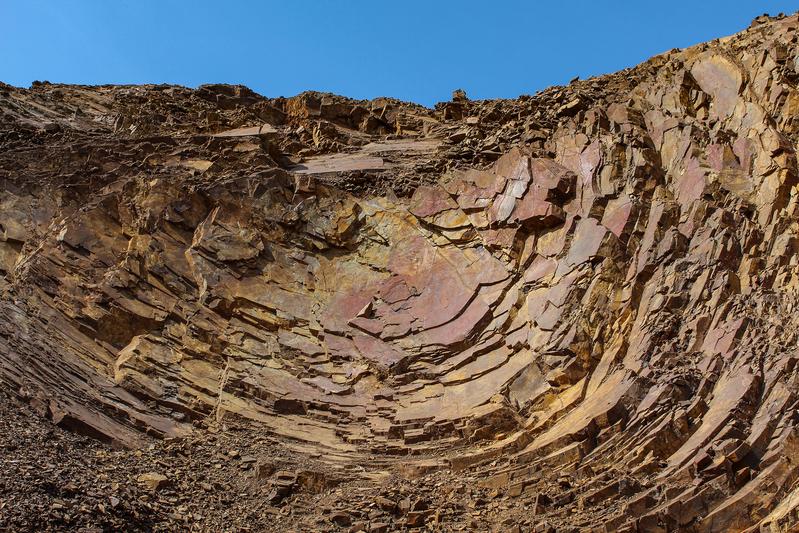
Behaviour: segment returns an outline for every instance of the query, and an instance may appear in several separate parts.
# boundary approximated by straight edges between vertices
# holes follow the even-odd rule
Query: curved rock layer
[[[150,437],[183,437],[212,421],[238,415],[297,451],[343,466],[370,463],[469,472],[502,495],[535,500],[532,521],[561,529],[730,531],[796,525],[799,500],[797,326],[799,239],[796,143],[799,124],[797,16],[761,20],[739,35],[656,57],[634,69],[507,101],[469,101],[461,94],[431,110],[387,99],[364,102],[310,92],[291,99],[265,99],[241,87],[84,87],[36,84],[30,89],[0,88],[0,275],[0,381],[57,423],[122,446],[138,446]]]

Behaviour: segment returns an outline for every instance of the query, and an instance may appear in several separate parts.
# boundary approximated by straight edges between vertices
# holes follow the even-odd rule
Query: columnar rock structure
[[[799,178],[795,153],[799,136],[799,19],[793,17],[761,18],[741,34],[658,56],[635,68],[514,100],[470,101],[461,94],[433,110],[388,99],[358,101],[311,92],[289,99],[265,99],[242,87],[81,87],[39,83],[28,89],[0,87],[0,382],[57,423],[119,446],[141,446],[148,438],[183,437],[211,421],[238,415],[295,450],[343,466],[376,462],[386,468],[471,472],[485,485],[516,498],[535,498],[535,519],[556,528],[722,531],[792,527],[799,511],[797,320],[799,277]]]

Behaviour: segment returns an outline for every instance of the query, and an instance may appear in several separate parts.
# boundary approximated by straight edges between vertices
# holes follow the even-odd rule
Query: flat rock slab
[[[369,155],[366,153],[356,153],[354,154],[337,154],[318,156],[309,158],[304,162],[288,168],[288,170],[295,173],[316,175],[341,172],[345,172],[363,170],[383,170],[394,166],[386,163],[383,158]]]
[[[242,127],[224,131],[219,133],[213,134],[212,137],[219,138],[226,138],[245,137],[272,134],[276,133],[277,129],[267,123],[259,126]]]

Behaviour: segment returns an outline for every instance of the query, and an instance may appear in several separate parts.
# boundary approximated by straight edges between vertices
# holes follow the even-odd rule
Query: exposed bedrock
[[[799,501],[797,314],[799,279],[799,178],[796,155],[799,124],[797,16],[760,20],[736,36],[655,57],[637,68],[508,101],[470,101],[460,96],[432,110],[388,99],[361,102],[312,92],[289,99],[266,99],[239,87],[85,87],[39,84],[27,90],[0,86],[0,382],[56,423],[122,447],[140,446],[150,438],[186,436],[211,421],[239,415],[300,452],[349,466],[374,460],[434,469],[479,471],[483,483],[514,497],[535,496],[540,521],[601,529],[727,531],[796,524]]]

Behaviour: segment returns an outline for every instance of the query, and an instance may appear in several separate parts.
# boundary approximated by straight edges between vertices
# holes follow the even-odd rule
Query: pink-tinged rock
[[[450,346],[457,345],[473,335],[477,330],[478,325],[489,316],[490,310],[486,304],[478,298],[471,302],[467,307],[452,320],[440,326],[428,329],[424,334],[423,338],[427,344],[432,344],[444,346]]]
[[[404,367],[401,363],[407,356],[404,352],[377,338],[371,336],[359,334],[353,335],[353,341],[356,347],[362,356],[382,370],[390,370]]]
[[[574,172],[554,161],[550,159],[536,158],[531,158],[531,164],[532,180],[535,186],[544,189],[555,189],[565,193],[572,189],[576,180],[576,176]]]
[[[348,324],[355,328],[375,336],[380,336],[385,328],[385,324],[379,320],[362,317],[357,317],[348,321]]]
[[[622,196],[609,202],[603,214],[602,224],[618,237],[622,237],[630,221],[630,216],[632,209],[632,204],[628,195],[622,195]]]
[[[491,172],[470,170],[456,175],[445,187],[449,193],[456,196],[458,205],[465,210],[482,209],[488,207],[495,196],[500,193],[505,186],[505,181]]]
[[[690,72],[704,92],[708,93],[713,99],[711,111],[713,116],[723,119],[728,118],[732,113],[738,101],[743,80],[743,76],[737,65],[722,55],[709,52],[696,61],[691,67]]]
[[[417,188],[412,197],[409,211],[415,216],[419,218],[426,219],[452,209],[458,209],[458,203],[442,188],[438,186],[421,186]]]
[[[506,222],[525,225],[530,230],[548,229],[565,221],[565,214],[559,204],[571,191],[574,185],[575,175],[551,160],[539,159],[531,159],[530,164],[531,182],[528,187],[525,181],[509,182],[505,194],[498,195],[489,213],[489,222],[496,223]],[[514,183],[524,183],[524,186],[515,187]]]
[[[489,210],[488,216],[489,224],[493,225],[503,223],[507,221],[514,209],[516,202],[516,197],[509,195],[501,194],[496,196]]]
[[[496,161],[493,170],[498,176],[507,180],[519,181],[523,183],[528,183],[531,177],[530,160],[519,148],[514,147]]]
[[[578,140],[573,136],[565,136],[558,139],[557,150],[557,164],[571,171],[577,177],[574,183],[575,201],[564,207],[565,210],[576,215],[587,216],[597,194],[593,175],[583,175],[583,164],[581,156],[584,145],[578,145]]]
[[[491,229],[486,229],[480,232],[480,237],[487,248],[492,249],[511,249],[515,242],[518,231],[518,228],[512,227],[503,227],[505,228]]]
[[[548,301],[545,305],[543,311],[536,316],[535,317],[535,324],[543,330],[548,331],[553,330],[560,320],[563,312],[561,308]]]
[[[702,349],[707,355],[720,354],[725,358],[729,358],[737,340],[744,334],[748,325],[748,321],[744,316],[729,323],[726,323],[715,328],[708,332],[702,345]]]
[[[560,307],[566,303],[569,295],[575,286],[577,281],[580,280],[581,276],[580,272],[573,271],[560,278],[557,283],[552,286],[548,289],[548,300],[556,305]]]
[[[329,355],[342,358],[347,360],[351,360],[359,353],[353,341],[349,338],[329,333],[325,333],[323,338],[324,342],[324,347]]]
[[[395,275],[384,282],[378,289],[377,293],[387,304],[394,304],[406,301],[413,296],[418,295],[418,291],[408,285],[405,279],[400,276]]]
[[[372,301],[374,294],[373,290],[366,289],[355,292],[350,292],[344,291],[334,296],[322,314],[320,321],[327,331],[343,333],[348,330],[348,322],[356,317],[363,308]]]
[[[388,267],[415,295],[400,307],[402,312],[414,316],[421,329],[430,329],[450,321],[463,311],[480,285],[490,285],[508,278],[508,272],[503,264],[495,258],[483,247],[461,249],[452,247],[433,248],[422,236],[413,236],[399,244],[392,250]],[[375,310],[375,317],[384,321],[393,320],[389,313],[384,314],[380,305]],[[397,281],[392,279],[386,289],[397,286]],[[464,265],[456,270],[455,265]]]
[[[564,265],[574,266],[583,263],[596,255],[608,230],[594,219],[590,218],[586,218],[579,221],[574,233]]]
[[[454,272],[442,265],[440,270],[431,273],[429,277],[425,276],[424,288],[418,297],[414,298],[409,312],[416,317],[423,329],[429,329],[448,322],[456,317],[467,305],[472,298],[471,290],[457,276]]]
[[[744,155],[743,161],[739,160],[738,156],[735,152],[735,148],[728,145],[713,144],[706,148],[708,165],[715,174],[716,178],[723,188],[734,193],[744,199],[748,200],[754,188],[756,183],[751,174],[751,156]],[[747,151],[746,145],[740,143],[740,139],[735,143],[739,150]]]
[[[305,354],[312,356],[325,354],[325,351],[316,339],[311,340],[307,337],[300,335],[298,335],[286,330],[281,330],[278,334],[278,341],[282,346],[286,346]]]
[[[519,223],[532,230],[548,229],[559,225],[563,223],[566,217],[565,212],[560,207],[533,193],[528,193],[524,198],[517,202],[516,207],[509,221]]]
[[[544,311],[548,302],[548,289],[544,288],[541,288],[528,293],[526,300],[526,305],[528,314],[531,321],[535,321]]]
[[[554,260],[546,258],[542,256],[536,256],[533,261],[525,272],[524,281],[527,283],[537,281],[552,275],[555,271],[557,267],[557,263]]]
[[[683,208],[687,209],[693,201],[698,200],[704,192],[707,185],[706,172],[700,165],[700,161],[695,158],[690,158],[687,163],[684,171],[678,179],[677,187],[678,191],[678,199]]]
[[[725,169],[736,169],[740,168],[739,162],[732,149],[729,145],[712,144],[706,147],[706,155],[709,166],[714,171],[719,172]]]
[[[732,148],[741,169],[748,173],[751,171],[753,154],[753,143],[751,139],[741,136],[733,143]]]
[[[376,313],[376,319],[384,326],[380,333],[380,337],[385,340],[389,340],[401,338],[409,335],[411,331],[421,329],[417,322],[417,318],[404,308],[397,311],[380,307]]]
[[[580,155],[580,174],[587,179],[594,179],[600,164],[602,157],[601,143],[595,140],[583,149]]]
[[[645,124],[657,149],[661,149],[664,141],[664,137],[665,133],[679,126],[679,120],[675,117],[665,117],[661,110],[654,109],[644,114]]]

